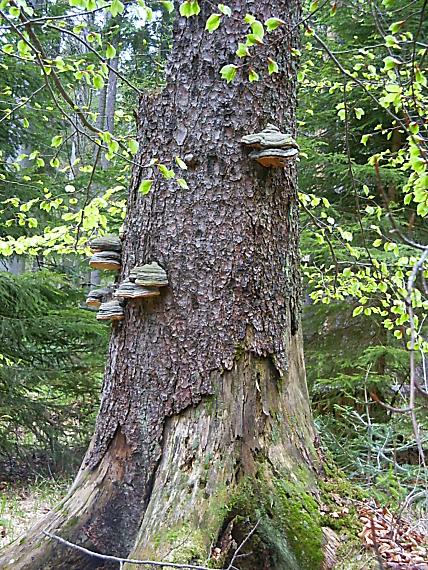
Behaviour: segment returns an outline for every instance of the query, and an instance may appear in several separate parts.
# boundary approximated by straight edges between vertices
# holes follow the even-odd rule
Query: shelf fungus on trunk
[[[98,289],[94,289],[89,292],[86,299],[86,305],[97,309],[100,307],[101,303],[107,301],[108,297],[111,296],[112,291],[107,288],[100,288]]]
[[[111,300],[113,301],[103,302],[100,306],[97,315],[97,320],[110,320],[115,321],[124,319],[124,312],[122,304],[117,300]]]
[[[107,270],[111,270],[118,271],[121,266],[121,256],[119,252],[111,251],[101,251],[94,253],[89,262],[90,267],[94,269]]]
[[[116,271],[120,269],[121,263],[120,264],[122,244],[121,240],[118,236],[112,235],[107,235],[99,237],[90,240],[89,245],[94,255],[90,259],[89,264],[93,269],[110,270]]]
[[[139,285],[132,281],[128,279],[121,283],[118,289],[114,292],[114,297],[118,298],[127,299],[133,299],[148,298],[152,297],[159,296],[160,293],[158,288],[150,288]]]
[[[272,167],[277,168],[284,167],[292,158],[297,156],[299,147],[291,135],[282,132],[274,125],[268,124],[265,129],[258,133],[242,136],[241,143],[255,149],[249,156],[265,167]]]
[[[120,253],[122,248],[122,243],[120,237],[113,235],[107,235],[95,238],[89,241],[89,246],[93,253],[104,251],[111,251]]]
[[[145,287],[162,287],[168,285],[167,275],[164,269],[155,262],[150,263],[142,266],[138,266],[131,270],[128,278],[137,285]]]

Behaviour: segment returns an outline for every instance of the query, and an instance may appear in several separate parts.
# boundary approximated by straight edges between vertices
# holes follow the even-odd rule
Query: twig
[[[322,226],[322,222],[316,217],[304,203],[302,200],[299,200],[300,204],[316,226],[316,227],[325,232],[323,236],[325,239],[329,248],[332,258],[333,263],[334,261],[335,267],[335,288],[337,283],[339,271],[338,262],[334,249],[333,245],[329,237]]]
[[[119,568],[123,570],[124,564],[131,564],[164,568],[163,567],[186,570],[209,570],[209,568],[205,566],[168,562],[162,561],[144,560],[124,558],[110,555],[106,555],[95,552],[81,546],[79,546],[47,531],[42,531],[45,536],[60,543],[68,547],[83,553],[89,556],[103,560],[115,562],[119,563]],[[236,550],[228,566],[225,570],[237,570],[235,566],[233,566],[234,561],[241,556],[239,553],[257,529],[260,521],[257,522],[240,544]]]
[[[246,543],[250,538],[257,528],[260,522],[259,520],[255,525],[241,543],[236,550],[231,560],[229,565],[226,570],[230,570],[234,568],[233,564],[236,559],[237,558],[240,551]]]
[[[7,119],[15,112],[20,108],[27,105],[30,100],[42,90],[45,86],[45,84],[44,84],[37,89],[28,97],[27,97],[20,103],[10,110],[0,119],[0,123]]]
[[[47,59],[44,49],[37,36],[26,18],[22,12],[20,14],[20,19],[23,23],[31,41],[27,38],[5,14],[0,9],[0,15],[21,39],[34,53],[38,61],[43,73],[45,73],[43,61],[46,61]],[[79,117],[83,125],[93,132],[98,134],[99,130],[94,127],[86,118],[83,112],[79,108],[77,104],[70,98],[54,69],[51,68],[51,75],[62,97],[67,103],[76,113]]]
[[[90,199],[90,191],[94,178],[102,147],[98,146],[94,162],[89,180],[86,189],[86,194],[84,203],[81,210],[81,215],[80,220],[76,229],[75,251],[77,251],[78,244],[81,230],[84,221],[85,211]]]
[[[120,564],[122,569],[124,563],[139,565],[143,565],[162,568],[164,567],[187,570],[210,570],[205,566],[187,564],[183,564],[161,561],[130,559],[97,553],[85,548],[72,543],[54,534],[52,534],[46,531],[42,531],[44,535],[68,547],[83,553],[89,556],[103,560],[108,561],[116,562]]]
[[[426,469],[425,455],[420,437],[419,426],[416,416],[415,411],[416,385],[415,347],[416,341],[416,334],[412,303],[412,294],[414,286],[414,283],[419,272],[421,271],[428,256],[428,245],[419,259],[415,264],[407,284],[407,295],[406,302],[409,319],[411,336],[409,349],[410,357],[410,389],[409,406],[411,409],[411,417],[414,434],[418,448],[419,456],[422,464]]]
[[[50,24],[46,24],[46,26],[57,31],[61,33],[65,33],[73,37],[81,43],[90,51],[96,55],[102,63],[104,63],[111,72],[115,74],[125,83],[139,95],[143,92],[134,85],[116,69],[115,69],[109,64],[108,60],[104,57],[86,41],[77,34],[72,31],[65,28],[61,28],[55,25]]]

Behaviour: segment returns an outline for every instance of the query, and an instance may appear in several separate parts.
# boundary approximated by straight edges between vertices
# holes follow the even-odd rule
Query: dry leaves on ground
[[[392,570],[428,570],[428,543],[427,536],[415,530],[410,523],[401,518],[396,518],[387,508],[366,504],[362,504],[358,510],[359,517],[363,525],[363,529],[360,536],[366,546],[373,549],[385,569]]]

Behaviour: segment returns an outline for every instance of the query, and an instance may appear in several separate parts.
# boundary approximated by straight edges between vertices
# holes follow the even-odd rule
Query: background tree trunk
[[[234,18],[225,18],[215,34],[204,33],[205,22],[212,10],[208,2],[201,2],[202,12],[198,18],[177,18],[166,86],[160,95],[141,100],[139,112],[140,150],[135,160],[146,165],[153,156],[163,162],[194,155],[185,174],[190,190],[180,189],[174,181],[156,177],[150,195],[142,196],[138,191],[142,179],[153,177],[146,169],[135,169],[129,197],[124,246],[122,278],[136,265],[155,260],[168,272],[170,286],[155,300],[127,303],[124,321],[113,326],[101,406],[94,437],[78,476],[67,498],[0,562],[5,568],[13,557],[15,569],[108,568],[40,536],[42,528],[103,553],[202,563],[212,552],[222,565],[258,520],[259,525],[245,551],[252,554],[239,560],[239,569],[317,569],[321,563],[321,531],[317,523],[317,508],[309,494],[315,479],[312,421],[306,387],[301,336],[298,332],[300,288],[298,245],[298,216],[294,165],[278,170],[265,169],[251,161],[239,141],[241,136],[273,123],[293,133],[295,126],[295,65],[289,51],[295,45],[300,6],[297,0],[236,0],[233,6]],[[271,46],[254,48],[253,67],[263,71],[263,81],[251,84],[240,76],[229,86],[219,78],[220,67],[235,60],[235,49],[249,28],[241,20],[248,11],[262,21],[276,15],[287,22]],[[277,60],[281,73],[267,76],[267,55]]]

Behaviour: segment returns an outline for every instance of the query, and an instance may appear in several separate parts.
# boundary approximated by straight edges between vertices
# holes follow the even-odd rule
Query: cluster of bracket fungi
[[[254,149],[249,156],[265,167],[282,168],[293,158],[297,156],[299,148],[296,142],[291,135],[281,132],[278,127],[272,124],[267,124],[266,128],[260,132],[243,136],[240,142]]]
[[[167,275],[164,269],[154,262],[132,268],[128,277],[115,289],[110,287],[91,290],[86,298],[86,304],[97,311],[97,320],[124,320],[124,303],[128,300],[136,300],[157,297],[160,293],[159,288],[168,285]],[[297,156],[299,148],[296,142],[291,135],[281,132],[277,125],[268,124],[261,132],[246,135],[241,138],[241,143],[253,149],[249,156],[265,167],[282,168],[292,159]],[[119,271],[121,267],[121,258],[122,242],[119,236],[106,235],[91,240],[89,244],[93,254],[89,262],[90,268],[104,270]]]
[[[108,235],[96,238],[90,241],[89,245],[93,254],[89,262],[90,267],[94,269],[119,271],[121,264],[121,254],[122,244],[120,238],[116,236]]]
[[[133,268],[128,277],[116,288],[109,287],[90,290],[87,296],[86,305],[97,310],[97,319],[115,321],[124,319],[124,303],[128,300],[136,300],[155,297],[160,294],[159,288],[168,285],[167,275],[164,269],[154,262]],[[118,271],[121,266],[121,255],[122,243],[119,237],[108,235],[92,239],[89,244],[93,254],[89,262],[91,268],[96,269]]]

